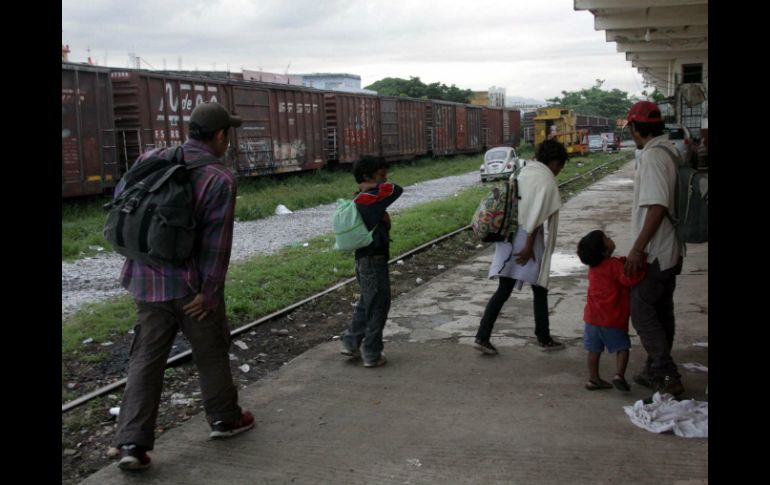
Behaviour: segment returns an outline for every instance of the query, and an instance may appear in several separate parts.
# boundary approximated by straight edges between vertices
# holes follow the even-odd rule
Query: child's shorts
[[[629,350],[631,345],[628,332],[615,328],[603,326],[596,326],[585,322],[584,341],[584,349],[590,352],[601,353],[606,346],[608,353],[614,353],[620,351]]]

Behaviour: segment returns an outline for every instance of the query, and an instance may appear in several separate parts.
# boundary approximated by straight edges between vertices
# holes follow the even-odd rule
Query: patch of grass
[[[350,198],[356,189],[356,185],[348,166],[334,171],[329,170],[254,178],[238,178],[238,194],[236,204],[236,220],[243,221],[265,218],[273,215],[277,205],[282,204],[293,211],[334,202],[340,197]],[[101,207],[111,199],[107,197],[95,197],[84,199],[63,199],[62,220],[62,261],[69,261],[99,253],[99,246],[108,252],[112,249],[102,235],[106,215]],[[410,161],[393,162],[389,166],[389,179],[403,186],[447,176],[463,174],[478,169],[482,159],[482,154],[434,158],[426,157]]]
[[[70,354],[77,350],[81,356],[94,354],[87,350],[97,344],[110,340],[114,336],[124,334],[134,326],[136,318],[135,307],[132,299],[126,295],[104,302],[86,305],[70,316],[62,323],[62,354]],[[88,338],[94,338],[94,343],[86,347],[81,343]]]

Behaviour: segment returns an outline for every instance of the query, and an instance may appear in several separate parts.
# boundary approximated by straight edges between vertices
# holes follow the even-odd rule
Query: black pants
[[[680,377],[675,363],[671,355],[675,331],[674,304],[673,297],[676,285],[676,275],[681,273],[682,259],[673,267],[661,272],[658,260],[648,265],[645,278],[637,285],[631,289],[631,320],[634,327],[648,356],[645,367],[645,373],[654,378],[661,378],[665,376]]]
[[[498,288],[489,301],[486,307],[477,333],[476,338],[480,340],[489,340],[491,335],[494,324],[504,304],[510,296],[516,282],[515,278],[499,277],[499,284]],[[551,340],[549,328],[548,303],[547,300],[548,289],[539,286],[531,285],[534,298],[535,334],[539,342],[547,342]]]

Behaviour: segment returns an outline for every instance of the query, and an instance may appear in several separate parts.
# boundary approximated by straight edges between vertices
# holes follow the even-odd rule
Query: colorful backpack
[[[471,222],[471,227],[475,236],[482,242],[494,242],[503,241],[513,233],[518,225],[518,184],[517,177],[521,168],[519,168],[506,183],[494,186],[486,196],[482,198]]]

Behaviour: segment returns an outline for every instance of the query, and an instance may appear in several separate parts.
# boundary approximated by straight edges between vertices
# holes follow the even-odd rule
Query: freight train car
[[[483,107],[484,131],[484,148],[487,149],[498,146],[507,146],[518,147],[521,139],[521,114],[519,110],[507,108],[489,107]]]
[[[426,113],[429,101],[419,99],[400,97],[379,97],[381,122],[382,156],[389,161],[416,157],[428,154]]]
[[[337,92],[324,92],[325,117],[327,126],[327,140],[329,148],[329,159],[338,161],[342,163],[352,163],[358,160],[363,156],[379,156],[381,152],[380,115],[379,97],[371,95]]]
[[[576,129],[582,129],[586,130],[588,134],[599,134],[613,131],[613,127],[610,123],[609,118],[589,115],[575,114],[575,123]]]
[[[503,111],[503,138],[504,144],[510,146],[518,148],[520,144],[521,136],[521,114],[519,110],[504,108]]]
[[[364,156],[381,156],[390,161],[430,154],[436,156],[481,152],[485,147],[503,144],[518,145],[520,120],[518,111],[487,108],[445,101],[324,91],[298,86],[241,80],[231,76],[133,69],[108,69],[63,63],[62,80],[62,163],[63,197],[100,193],[112,187],[142,153],[150,149],[180,145],[187,137],[191,112],[199,103],[217,101],[244,120],[242,126],[229,132],[230,144],[223,163],[238,176],[257,176],[322,168],[327,162],[352,163]]]
[[[114,70],[111,76],[113,85],[115,120],[121,171],[125,171],[141,153],[152,148],[180,145],[186,139],[190,115],[195,106],[203,102],[219,102],[234,114],[242,116],[244,124],[230,132],[230,147],[224,158],[225,165],[235,173],[244,176],[270,174],[319,168],[325,163],[323,134],[324,122],[321,93],[300,87],[225,80],[203,77],[163,74],[139,70]]]
[[[114,186],[119,177],[116,159],[112,93],[108,69],[66,63],[62,63],[62,197],[66,197],[99,194]]]

